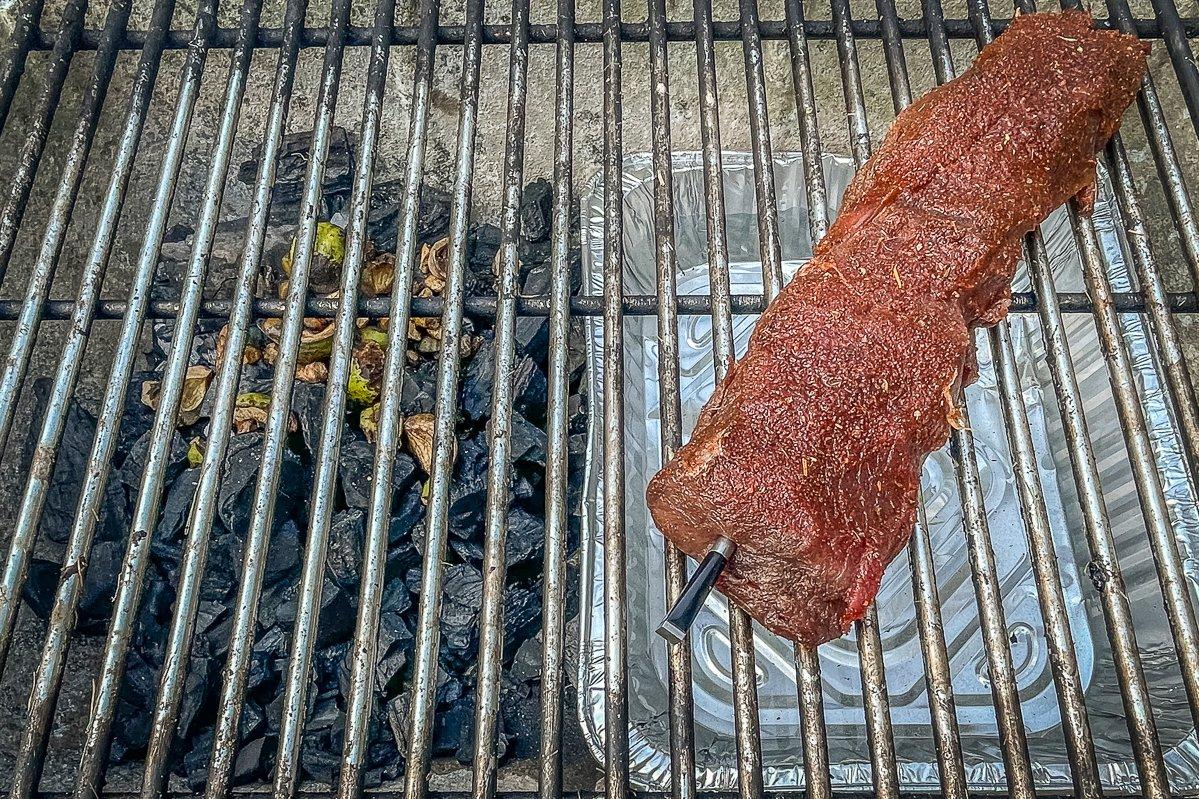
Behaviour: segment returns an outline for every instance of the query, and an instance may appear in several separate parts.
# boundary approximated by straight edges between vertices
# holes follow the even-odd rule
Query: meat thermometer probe
[[[657,633],[668,641],[677,644],[682,642],[704,603],[716,580],[726,566],[736,547],[733,541],[725,537],[718,537],[712,544],[698,568],[686,583],[680,596],[657,629]]]

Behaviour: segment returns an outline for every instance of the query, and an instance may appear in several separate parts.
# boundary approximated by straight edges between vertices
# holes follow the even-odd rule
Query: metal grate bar
[[[933,549],[928,530],[924,499],[921,494],[917,507],[917,522],[908,551],[911,562],[913,594],[922,653],[935,751],[938,761],[938,776],[943,795],[948,799],[965,799],[968,795],[952,682],[951,664],[947,650],[934,569]]]
[[[694,22],[687,20],[666,22],[666,34],[669,42],[693,42],[695,37]],[[649,42],[648,22],[621,22],[619,31],[622,41],[633,43]],[[575,40],[580,43],[602,44],[603,23],[581,22],[574,26]],[[806,35],[811,39],[832,40],[835,36],[834,23],[827,19],[811,19],[804,22]],[[716,41],[740,41],[742,37],[740,21],[718,20],[713,23],[713,36]],[[530,26],[530,44],[542,45],[556,43],[560,26],[554,24],[535,24]],[[763,40],[787,40],[791,34],[785,20],[762,20],[760,29]],[[510,27],[502,24],[487,24],[482,27],[482,43],[510,45]],[[968,19],[945,19],[945,33],[952,39],[974,39],[974,27]],[[900,35],[905,39],[926,40],[929,29],[923,19],[899,20]],[[325,47],[330,34],[329,27],[305,27],[302,36],[302,46],[306,48]],[[464,25],[442,25],[437,28],[437,44],[460,45],[464,42]],[[1137,18],[1134,23],[1137,35],[1143,38],[1162,39],[1165,27],[1156,20]],[[346,46],[361,47],[370,45],[372,30],[371,26],[350,26],[346,32]],[[393,26],[393,45],[410,46],[418,41],[419,26]],[[878,20],[853,21],[852,31],[857,37],[876,39],[881,38],[881,26]],[[283,30],[275,28],[262,28],[256,44],[260,49],[280,46]],[[213,48],[230,49],[236,37],[236,29],[220,28],[214,34]],[[50,50],[53,45],[53,36],[43,31],[33,33],[30,50]],[[99,32],[89,29],[82,32],[77,47],[82,50],[92,50],[98,47]],[[144,46],[146,32],[132,30],[121,43],[123,49],[139,49]],[[185,49],[189,40],[187,31],[170,31],[166,44],[169,49]],[[1199,37],[1199,17],[1181,18],[1182,32],[1189,38]],[[1101,18],[1094,20],[1097,28],[1117,27],[1111,20]],[[1011,19],[995,19],[995,32],[1005,30]]]
[[[539,799],[558,799],[562,792],[563,689],[564,675],[566,575],[568,520],[567,493],[569,457],[567,436],[569,411],[570,257],[574,74],[574,43],[572,37],[575,0],[558,0],[558,18],[565,27],[557,46],[554,157],[551,270],[547,401],[546,528],[545,534],[541,680],[541,729],[539,783]]]
[[[1188,41],[1188,33],[1181,18],[1175,0],[1150,0],[1177,78],[1195,131],[1199,134],[1199,68],[1196,64],[1195,56]]]
[[[35,112],[22,147],[16,171],[9,179],[9,191],[0,218],[0,282],[6,275],[12,251],[51,126],[84,22],[89,0],[73,0],[63,9],[60,29],[55,39],[41,94],[38,99]],[[114,35],[108,24],[101,36],[101,47],[108,43]]]
[[[672,459],[682,444],[677,303],[677,261],[675,250],[673,165],[671,155],[670,108],[665,0],[651,0],[649,4],[651,92],[651,124],[653,140],[654,192],[654,230],[657,271],[657,299],[661,311],[657,316],[658,368],[661,457],[663,464]],[[694,799],[696,792],[691,642],[689,637],[678,643],[667,643],[672,799]],[[665,607],[673,606],[683,591],[686,578],[686,557],[669,539],[663,538],[665,567]]]
[[[724,380],[735,357],[730,296],[730,282],[719,122],[719,103],[710,0],[696,0],[693,5],[696,31],[696,54],[699,85],[699,112],[705,197],[708,264],[712,307],[713,346],[715,379],[718,384]],[[762,793],[762,761],[755,656],[751,618],[744,610],[730,604],[728,612],[739,795],[744,799],[750,799]],[[763,258],[763,284],[771,285],[769,261]]]
[[[161,44],[174,7],[173,0],[160,0],[154,9],[152,29],[157,32],[141,55],[130,99],[130,104],[95,238],[81,280],[80,294],[73,311],[71,329],[64,346],[36,450],[52,461],[63,437],[71,395],[74,391],[114,236],[162,53]],[[60,586],[42,657],[34,678],[14,785],[33,787],[38,777],[61,680],[69,637],[75,621],[74,608],[81,585],[80,580],[67,580]],[[26,487],[15,525],[14,541],[34,538],[50,485],[50,469],[35,470]],[[80,547],[81,539],[73,539],[69,547],[78,562],[81,551],[86,559],[87,544]],[[6,626],[0,649],[6,656],[10,630]],[[61,238],[54,248],[55,259],[61,246]],[[84,531],[83,540],[91,536]],[[13,791],[18,796],[23,788]]]
[[[450,263],[445,292],[447,305],[442,318],[443,339],[438,361],[433,470],[416,636],[404,794],[410,799],[424,796],[429,766],[437,671],[442,568],[448,530],[449,494],[453,464],[455,418],[462,323],[468,216],[475,151],[481,47],[482,1],[472,0],[465,8],[468,34],[463,47],[457,158],[450,226]],[[420,175],[418,159],[410,158],[404,210],[403,251],[397,246],[397,269],[405,258],[402,281],[410,284]],[[398,435],[399,392],[388,393],[386,381],[380,414],[380,431],[377,464],[385,457],[392,458]],[[402,369],[404,349],[398,337],[389,338],[388,368]],[[438,9],[435,0],[424,7],[429,50]],[[418,132],[414,115],[411,138],[421,137],[423,158],[423,126]],[[387,421],[397,428],[384,440],[382,422]],[[343,779],[341,796],[346,799],[352,795]],[[397,296],[402,276],[398,272],[393,296]],[[373,672],[373,661],[362,664]]]
[[[626,293],[622,299],[623,313],[632,316],[658,315],[661,308],[657,295]],[[1144,313],[1151,307],[1143,291],[1112,292],[1111,298],[1115,311],[1122,313]],[[712,304],[711,295],[690,294],[677,297],[676,313],[681,316],[710,315]],[[1084,292],[1060,292],[1059,305],[1063,314],[1094,313],[1094,304]],[[392,304],[390,297],[359,298],[357,316],[374,319],[390,317]],[[465,299],[464,310],[471,318],[494,319],[498,300],[492,296],[472,296]],[[551,295],[519,296],[517,303],[518,314],[524,316],[550,316]],[[1199,313],[1199,300],[1194,292],[1166,292],[1165,299],[1170,313]],[[760,314],[767,304],[761,294],[731,294],[729,300],[734,314]],[[444,297],[412,298],[409,307],[411,315],[421,317],[439,316],[446,309]],[[306,317],[334,318],[339,306],[336,300],[323,297],[309,297],[304,304]],[[250,308],[256,318],[281,318],[285,312],[285,300],[255,297]],[[182,306],[177,300],[155,299],[147,303],[146,314],[149,319],[175,319]],[[601,316],[602,297],[571,296],[570,312],[582,316]],[[101,320],[122,319],[129,308],[125,300],[100,299],[94,317]],[[45,302],[43,320],[70,320],[74,305],[74,300],[52,299]],[[202,319],[227,318],[233,306],[229,300],[213,299],[200,302],[199,315]],[[1040,309],[1035,292],[1013,292],[1010,313],[1035,313]],[[11,321],[19,315],[22,303],[9,299],[0,299],[0,321]]]
[[[0,58],[0,130],[7,120],[12,100],[17,90],[35,32],[40,33],[37,29],[43,12],[44,0],[25,0],[14,16],[14,26],[9,39]]]
[[[96,55],[91,81],[84,94],[60,181],[50,213],[41,247],[27,282],[26,294],[17,322],[17,331],[13,338],[0,380],[0,451],[7,443],[13,416],[41,319],[41,310],[57,267],[99,117],[106,95],[117,53],[115,43],[129,22],[130,0],[119,0],[110,7],[101,46]],[[0,275],[6,267],[11,242],[6,249],[0,250]],[[19,216],[13,224],[20,225]]]
[[[855,623],[863,692],[866,728],[871,760],[873,785],[878,799],[894,799],[899,793],[898,776],[890,711],[877,610],[873,603],[864,617]],[[839,22],[838,52],[841,59],[841,74],[849,137],[852,145],[855,168],[860,170],[870,156],[871,143],[856,44],[849,23],[852,18],[848,0],[832,0],[833,19]]]
[[[503,641],[502,619],[505,570],[505,545],[511,477],[510,437],[513,411],[513,370],[516,361],[515,338],[521,196],[523,185],[525,114],[527,97],[529,0],[513,0],[508,96],[508,112],[504,164],[503,206],[501,219],[500,264],[498,291],[499,301],[494,338],[495,357],[490,420],[483,570],[483,592],[479,626],[478,691],[475,708],[474,762],[472,792],[474,799],[490,799],[495,793],[500,676]]]
[[[628,791],[628,726],[626,610],[626,536],[624,514],[623,279],[623,232],[621,176],[623,149],[622,142],[620,0],[603,0],[603,107],[604,115],[603,174],[604,198],[603,321],[603,415],[604,419],[603,454],[603,530],[604,552],[603,573],[605,718],[606,799],[622,799]]]
[[[1007,628],[972,435],[967,405],[964,401],[960,407],[962,427],[952,431],[950,442],[961,498],[971,574],[974,585],[996,716],[1008,789],[1013,798],[1035,796],[1035,784],[1033,779],[1011,652],[1007,644]],[[925,0],[922,4],[925,18],[931,20],[929,42],[932,53],[934,70],[938,83],[946,83],[954,77],[955,71],[947,39],[938,23],[943,16],[939,0]]]
[[[916,527],[908,549],[912,576],[913,594],[922,652],[930,715],[939,770],[938,774],[943,793],[949,799],[964,799],[967,787],[952,684],[953,680],[940,609],[931,540],[929,536],[924,500],[922,495],[918,498]],[[897,114],[913,102],[903,46],[897,32],[897,14],[893,0],[875,0],[883,28],[884,53],[886,59],[894,109]]]

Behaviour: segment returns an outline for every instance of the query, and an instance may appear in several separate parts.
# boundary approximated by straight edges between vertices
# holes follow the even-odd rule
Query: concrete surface
[[[105,296],[124,299],[158,173],[158,164],[175,104],[184,52],[176,50],[165,55],[107,277]],[[74,297],[122,124],[138,53],[126,52],[120,57],[55,282],[54,297]],[[92,52],[75,57],[2,296],[21,297],[63,162],[80,97],[90,75]],[[507,48],[485,47],[473,203],[476,218],[495,220],[499,203],[507,93]],[[193,220],[197,212],[224,93],[229,51],[215,51],[210,55],[171,215],[172,223]],[[78,638],[71,649],[44,788],[68,787],[78,741],[86,715],[101,638]],[[1130,112],[1124,134],[1142,191],[1155,249],[1172,289],[1186,288],[1190,281],[1138,117]],[[456,151],[460,51],[446,45],[437,49],[435,86],[429,125],[426,181],[448,188]],[[580,188],[598,171],[602,152],[602,79],[600,46],[589,44],[577,47],[574,176]],[[25,613],[0,690],[0,774],[7,773],[17,750],[30,674],[42,644],[42,625]],[[525,177],[550,176],[553,155],[554,47],[534,45],[529,57],[529,93]],[[393,50],[376,178],[398,177],[405,162],[412,61],[410,48]],[[741,43],[717,44],[722,142],[728,150],[747,150],[750,141]],[[830,152],[848,153],[844,103],[834,43],[813,41],[811,54],[824,148]],[[796,150],[799,144],[787,43],[769,41],[764,47],[773,139],[776,151]],[[678,42],[670,47],[674,148],[682,150],[700,146],[694,45]],[[647,45],[624,45],[624,140],[626,152],[645,151],[650,145]],[[28,435],[35,434],[40,398],[25,391],[14,436],[0,470],[0,506],[9,510],[0,521],[0,542],[5,548],[24,482]],[[1199,186],[1199,150],[1163,45],[1156,45],[1151,61],[1190,186]],[[232,162],[248,158],[262,134],[276,53],[265,49],[255,57]],[[46,53],[34,53],[0,142],[0,176],[12,171],[43,80]],[[876,142],[893,116],[881,44],[863,40],[859,45],[864,90]],[[117,322],[100,322],[93,333],[78,394],[95,408],[106,380]],[[292,132],[310,129],[315,111],[321,49],[303,51],[288,126]],[[347,51],[336,122],[356,133],[361,113],[367,49]],[[29,375],[52,377],[66,323],[43,323]],[[934,83],[926,42],[909,41],[906,52],[915,91],[924,92]],[[567,741],[572,764],[568,787],[587,789],[600,774],[587,764],[583,746]],[[222,219],[244,218],[248,204],[248,188],[230,180],[222,209]],[[1179,320],[1192,363],[1199,363],[1199,331],[1189,317]],[[502,787],[528,787],[536,775],[524,766],[507,769]],[[179,0],[174,27],[190,28],[196,0]],[[17,0],[0,0],[0,38],[7,36]],[[277,28],[282,20],[282,0],[269,0],[262,24]],[[152,0],[135,0],[134,28],[146,27]],[[309,25],[327,24],[328,4],[314,1],[308,13]],[[600,0],[581,0],[579,20],[599,20]],[[461,22],[461,0],[445,0],[442,22]],[[732,0],[717,0],[716,19],[736,19],[738,5]],[[555,2],[536,3],[533,22],[553,21]],[[42,27],[56,30],[61,0],[50,0]],[[354,7],[355,24],[371,23],[371,2],[360,0]],[[690,4],[676,0],[669,3],[672,19],[690,19]],[[965,65],[975,49],[969,41],[954,43],[958,64]],[[762,2],[762,18],[782,18],[781,0]],[[222,3],[221,24],[236,24],[237,2]],[[491,23],[507,19],[505,3],[492,3],[486,15]],[[94,1],[87,26],[97,28],[103,21],[103,2]],[[854,0],[858,18],[875,17],[873,2]],[[400,0],[399,20],[414,22],[413,0]],[[646,11],[637,3],[626,3],[626,20],[643,20]],[[964,17],[964,1],[946,3],[947,16]],[[828,18],[827,6],[808,3],[810,18]],[[919,16],[917,1],[900,2],[903,16]],[[438,774],[437,783],[448,787],[461,781],[460,775]],[[0,346],[6,347],[13,325],[0,323]],[[1147,0],[1133,3],[1138,16],[1152,16]],[[573,705],[566,707],[566,729],[577,729]],[[1185,2],[1183,15],[1196,15],[1195,2]]]

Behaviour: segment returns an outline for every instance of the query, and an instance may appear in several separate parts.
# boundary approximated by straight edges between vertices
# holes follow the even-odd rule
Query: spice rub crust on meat
[[[923,97],[898,116],[881,146],[846,189],[841,213],[806,265],[765,311],[752,334],[746,356],[734,365],[703,409],[689,441],[651,481],[646,495],[657,528],[686,553],[699,559],[718,535],[731,539],[738,548],[716,586],[769,630],[808,646],[842,635],[875,598],[883,571],[910,539],[923,458],[946,442],[951,426],[959,423],[962,388],[976,377],[971,330],[994,324],[1006,316],[1021,238],[1066,200],[1093,197],[1096,154],[1115,132],[1145,70],[1148,45],[1121,33],[1095,30],[1085,12],[1021,15],[960,77]]]

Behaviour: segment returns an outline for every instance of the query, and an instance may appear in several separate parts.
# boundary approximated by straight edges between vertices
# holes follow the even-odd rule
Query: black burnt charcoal
[[[248,783],[265,775],[269,763],[273,760],[274,742],[265,736],[259,736],[242,745],[236,756],[233,769],[232,781],[234,785],[240,785]]]
[[[287,652],[286,636],[280,627],[274,626],[256,640],[253,646],[253,654],[247,680],[247,690],[253,691],[263,685],[275,681],[280,675]]]
[[[405,186],[403,180],[394,180],[375,184],[372,188],[371,201],[367,227],[367,235],[377,248],[392,253],[397,246],[400,207]],[[424,184],[420,188],[420,201],[417,231],[418,240],[423,243],[429,243],[441,238],[448,228],[451,206],[449,194]]]
[[[548,352],[549,326],[547,316],[525,316],[521,315],[516,320],[515,338],[518,352],[529,356],[540,362],[544,362]],[[521,292],[526,297],[546,296],[550,293],[551,269],[549,264],[536,264],[531,267],[524,279]]]
[[[182,556],[182,534],[189,515],[197,485],[200,469],[193,468],[184,470],[174,482],[169,486],[163,499],[161,515],[151,545],[151,552],[159,560],[178,566]]]
[[[187,737],[204,706],[215,699],[215,693],[220,680],[217,664],[207,657],[193,657],[189,659],[188,671],[184,683],[178,719],[178,727],[181,737]]]
[[[148,431],[134,442],[122,462],[116,476],[130,500],[134,499],[139,491],[150,449],[152,432]],[[180,434],[173,433],[170,441],[168,458],[164,471],[164,481],[171,484],[188,465],[187,456],[188,444]]]
[[[77,611],[77,629],[84,634],[95,634],[103,631],[110,616],[124,553],[124,545],[114,541],[99,541],[94,543],[87,562],[83,588]]]
[[[541,591],[540,586],[533,588],[510,587],[505,590],[504,599],[504,649],[509,660],[513,657],[523,643],[536,633],[540,627],[542,614]]]
[[[536,691],[527,683],[515,681],[506,674],[501,676],[500,713],[507,739],[511,743],[513,755],[518,758],[537,758],[540,741],[540,725],[541,719],[539,697]]]
[[[474,421],[482,420],[489,415],[492,391],[494,368],[494,342],[491,334],[485,333],[483,340],[470,362],[463,377],[460,395],[461,409],[465,416]]]
[[[517,569],[531,560],[539,557],[544,547],[544,519],[516,506],[509,509],[505,531],[505,560],[508,569]],[[465,539],[450,536],[449,547],[463,559],[481,567],[484,551],[484,543],[481,537]]]
[[[335,514],[331,522],[326,563],[327,574],[343,589],[353,591],[359,582],[360,568],[364,542],[365,518],[363,511],[356,509],[346,509]]]
[[[495,285],[494,261],[500,245],[500,232],[498,227],[490,224],[481,224],[472,229],[468,237],[468,276],[466,288],[470,292],[477,295],[494,293]]]
[[[546,404],[548,400],[548,385],[546,375],[539,365],[530,356],[525,356],[516,365],[513,375],[513,393],[515,408],[535,419],[538,424],[544,421]]]
[[[543,429],[531,423],[518,413],[512,415],[510,430],[510,437],[511,459],[515,461],[524,461],[540,466],[544,466],[546,462],[547,437]]]
[[[414,647],[414,636],[400,612],[389,612],[381,614],[378,647],[379,656],[376,669],[377,689],[385,699],[392,699],[403,690],[403,681],[410,663]]]
[[[324,648],[335,642],[345,641],[352,635],[356,616],[356,592],[342,590],[335,581],[326,576],[322,583],[317,645]],[[298,597],[290,592],[288,596],[276,609],[275,616],[277,622],[282,624],[289,630],[293,628],[298,606]]]
[[[403,378],[401,398],[401,410],[406,415],[411,415],[434,412],[436,389],[436,361],[429,360],[423,362],[414,369],[405,370]]]
[[[48,619],[52,609],[61,571],[61,565],[45,559],[34,558],[30,561],[25,582],[22,588],[22,599],[39,618]]]
[[[301,743],[301,753],[300,760],[302,770],[308,778],[320,783],[332,785],[339,770],[342,751],[344,716],[333,696],[316,700],[314,709],[306,725]]]
[[[463,563],[448,567],[443,577],[443,594],[441,612],[441,660],[452,671],[462,671],[474,662],[478,645],[478,619],[482,601],[482,574],[475,566]]]
[[[373,477],[375,448],[360,437],[343,441],[339,464],[340,482],[342,490],[342,495],[347,506],[364,510],[369,507],[372,481]],[[405,453],[396,451],[392,472],[392,486],[396,496],[400,496],[415,482],[418,468],[414,459]]]
[[[300,201],[311,156],[312,131],[305,131],[288,135],[284,138],[276,163],[276,175],[271,202],[271,223],[294,224],[296,217],[296,207]],[[334,127],[331,132],[322,190],[325,195],[340,195],[348,191],[353,171],[353,150],[348,133],[344,128]],[[241,163],[238,170],[238,181],[251,186],[255,182],[262,155],[262,147],[258,146],[250,159]]]
[[[220,520],[227,529],[244,533],[249,523],[255,483],[262,458],[262,433],[254,432],[233,436],[229,443],[218,502]],[[280,471],[275,514],[281,518],[287,516],[307,493],[311,481],[294,453],[284,449]]]
[[[125,548],[115,541],[96,541],[89,558],[77,609],[75,629],[82,635],[94,635],[104,632],[112,615],[112,602],[117,590],[117,581]],[[48,618],[53,609],[54,598],[63,573],[59,564],[48,561],[33,560],[28,580],[23,595],[32,610],[42,618]]]
[[[212,729],[207,729],[191,740],[191,748],[183,757],[181,762],[182,772],[187,783],[194,794],[203,791],[206,784],[208,774],[207,770],[213,737]]]
[[[293,576],[299,568],[302,553],[299,530],[293,519],[287,518],[276,522],[264,566],[264,581],[267,586],[285,578]]]
[[[62,544],[66,542],[73,526],[79,498],[84,483],[96,428],[95,418],[73,401],[68,407],[63,436],[58,449],[41,519],[40,533],[52,542]],[[118,495],[108,491],[105,496],[94,534],[97,540],[116,540],[124,537],[126,510]],[[36,457],[30,469],[36,473],[43,470],[47,464],[39,464]]]
[[[305,447],[311,455],[315,456],[318,449],[324,413],[325,391],[325,384],[297,381],[293,387],[291,409],[297,418]]]
[[[520,208],[520,229],[522,237],[532,242],[539,242],[545,240],[551,232],[552,219],[553,189],[548,180],[540,179],[527,185],[524,190]]]
[[[201,595],[205,600],[220,601],[232,597],[235,587],[240,580],[244,563],[243,556],[244,535],[214,529],[209,545],[207,566],[201,585]]]

